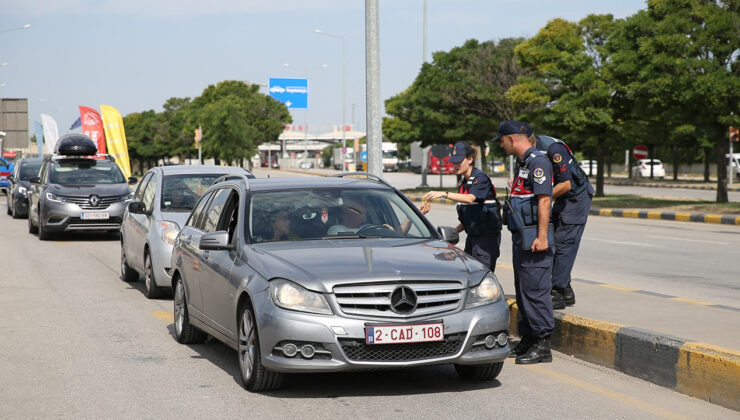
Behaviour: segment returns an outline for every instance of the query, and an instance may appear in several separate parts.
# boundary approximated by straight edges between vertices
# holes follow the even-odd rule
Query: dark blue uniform
[[[585,173],[581,168],[568,146],[560,140],[545,136],[537,136],[537,148],[545,153],[550,161],[553,169],[555,186],[566,181],[571,181],[571,191],[555,199],[552,210],[552,220],[555,231],[556,246],[553,263],[552,282],[553,287],[564,289],[571,283],[571,273],[579,247],[591,205],[594,190]]]
[[[488,267],[493,272],[495,268],[497,259],[500,255],[501,227],[501,221],[499,217],[499,207],[496,197],[495,189],[489,177],[481,170],[473,167],[470,177],[462,180],[458,188],[458,194],[473,194],[476,198],[475,202],[471,204],[457,203],[458,218],[464,227],[467,235],[464,251],[469,254]]]
[[[522,234],[509,214],[508,226],[512,233],[514,275],[515,279],[516,299],[521,319],[518,324],[519,335],[543,338],[551,335],[554,327],[553,308],[550,295],[553,257],[552,247],[542,252],[522,251]],[[514,179],[510,200],[511,207],[520,215],[525,226],[537,226],[537,216],[538,195],[548,195],[552,198],[552,167],[546,156],[533,146],[517,162],[517,172]]]

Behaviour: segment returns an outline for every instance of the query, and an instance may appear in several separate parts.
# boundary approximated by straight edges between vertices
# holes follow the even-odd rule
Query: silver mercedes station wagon
[[[237,350],[242,383],[250,392],[280,388],[287,373],[327,372],[395,368],[452,363],[464,379],[491,380],[498,375],[508,354],[509,311],[498,278],[480,263],[454,246],[459,237],[453,227],[440,227],[437,231],[406,197],[381,179],[363,174],[346,174],[337,177],[249,179],[245,176],[224,176],[204,193],[175,241],[171,264],[176,339],[181,343],[202,343],[210,335]]]

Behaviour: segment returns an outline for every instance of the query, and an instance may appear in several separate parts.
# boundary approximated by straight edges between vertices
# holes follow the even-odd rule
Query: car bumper
[[[166,287],[171,288],[172,286],[171,282],[170,267],[172,255],[173,245],[163,242],[159,237],[153,240],[151,238],[149,243],[152,261],[152,268],[156,285],[160,287]]]
[[[275,371],[292,373],[305,372],[327,372],[397,368],[451,363],[469,365],[486,364],[504,361],[508,356],[509,344],[488,349],[481,341],[489,334],[498,335],[504,332],[508,337],[509,319],[509,310],[504,298],[496,303],[445,315],[438,315],[410,321],[373,321],[335,316],[311,314],[285,310],[274,305],[269,296],[269,292],[265,291],[254,301],[257,314],[263,363],[266,368]],[[444,323],[445,341],[432,343],[365,345],[365,325],[418,324],[440,321]],[[282,354],[282,346],[288,343],[296,344],[300,350],[303,345],[310,344],[317,350],[315,356],[311,358],[302,357],[300,352],[291,358]]]
[[[21,194],[15,191],[13,194],[12,200],[14,208],[13,210],[16,216],[28,216],[28,200],[27,195]]]
[[[107,209],[82,209],[77,204],[69,203],[61,203],[46,201],[43,208],[44,229],[50,232],[89,231],[111,231],[120,229],[122,218],[127,202],[118,202],[111,204]],[[109,219],[95,220],[88,220],[82,219],[82,212],[108,212]]]

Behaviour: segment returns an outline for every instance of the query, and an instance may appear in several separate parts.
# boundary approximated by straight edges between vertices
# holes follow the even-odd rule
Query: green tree
[[[163,157],[161,142],[162,127],[161,120],[157,113],[152,110],[142,112],[129,114],[123,117],[130,159],[139,161],[143,173],[149,168],[156,165],[156,161]]]
[[[463,46],[454,48],[448,52],[435,52],[431,63],[425,63],[411,86],[404,91],[386,100],[386,112],[390,117],[383,118],[383,135],[394,142],[405,144],[415,141],[421,141],[423,146],[461,141],[470,141],[482,146],[495,134],[499,121],[513,117],[522,111],[521,107],[516,106],[504,96],[509,87],[516,83],[517,79],[527,73],[518,66],[513,51],[520,39],[504,39],[497,43],[490,41],[481,43],[475,40],[468,40]]]
[[[195,98],[188,107],[189,125],[191,129],[202,126],[203,130],[202,145],[204,156],[226,161],[234,164],[253,155],[257,150],[257,146],[263,142],[276,141],[285,125],[291,123],[292,119],[285,105],[268,96],[259,93],[259,86],[238,81],[225,81],[208,86],[199,97]]]
[[[531,107],[529,112],[524,113],[523,118],[532,122],[538,133],[548,132],[564,139],[573,147],[586,146],[589,141],[595,141],[598,166],[603,169],[597,172],[596,196],[603,195],[603,180],[608,140],[619,139],[620,127],[616,122],[613,101],[614,88],[604,71],[604,64],[608,59],[605,45],[615,26],[612,15],[589,15],[578,23],[572,23],[559,18],[551,21],[532,38],[516,46],[515,53],[521,65],[532,72],[533,76],[519,78],[519,83],[509,89],[507,96],[513,103]]]
[[[726,185],[727,177],[725,155],[727,151],[727,126],[740,123],[740,3],[736,0],[648,0],[646,9],[624,20],[607,44],[612,60],[608,65],[611,74],[621,86],[617,94],[624,99],[631,111],[630,120],[656,142],[663,142],[692,135],[687,130],[692,128],[697,145],[707,140],[713,145],[715,162],[718,168],[717,202],[728,202]]]

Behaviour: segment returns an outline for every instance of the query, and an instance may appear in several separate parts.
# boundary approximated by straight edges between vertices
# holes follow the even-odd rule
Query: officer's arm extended
[[[557,198],[567,193],[572,189],[571,186],[571,180],[566,180],[568,181],[561,182],[554,186],[553,191],[553,198]]]
[[[533,242],[531,249],[534,252],[546,251],[549,247],[548,242],[547,233],[550,215],[550,205],[551,199],[549,195],[541,194],[537,195],[538,203],[538,236]]]

